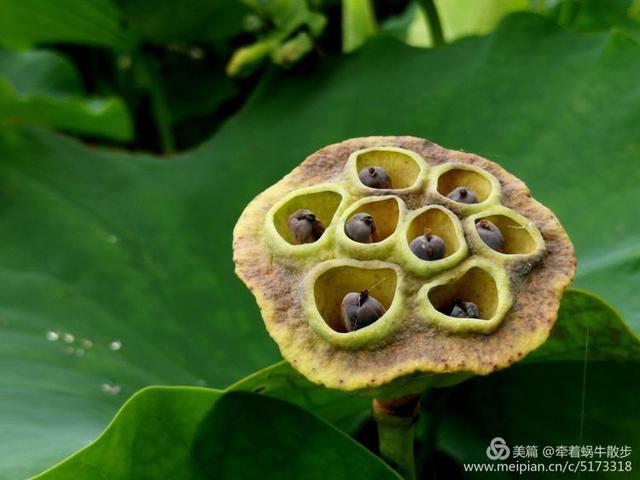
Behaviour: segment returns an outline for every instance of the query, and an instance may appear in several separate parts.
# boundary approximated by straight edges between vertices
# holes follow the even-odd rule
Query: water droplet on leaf
[[[115,384],[103,383],[101,387],[102,392],[108,395],[112,395],[114,396],[119,394],[121,390],[120,386]]]
[[[46,339],[49,341],[56,341],[59,339],[59,335],[57,332],[53,331],[48,331],[46,334]]]

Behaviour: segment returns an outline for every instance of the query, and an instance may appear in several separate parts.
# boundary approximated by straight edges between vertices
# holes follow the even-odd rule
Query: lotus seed
[[[456,188],[448,194],[448,198],[457,202],[468,204],[473,204],[478,203],[478,198],[474,191],[463,186]]]
[[[480,237],[487,246],[499,252],[504,252],[504,240],[501,232],[499,228],[491,222],[487,220],[481,220],[476,223],[476,229]]]
[[[413,253],[420,259],[429,261],[438,260],[444,258],[446,249],[445,244],[441,237],[433,234],[430,229],[425,229],[424,235],[417,237],[411,242],[410,247]]]
[[[321,237],[325,229],[324,225],[317,218],[314,213],[306,209],[300,209],[288,217],[288,227],[292,235],[295,244],[300,244],[313,243]]]
[[[463,302],[457,299],[449,315],[453,317],[460,318],[480,318],[479,310],[476,304],[472,302]]]
[[[350,292],[343,298],[341,308],[341,317],[345,328],[347,332],[355,331],[370,325],[379,319],[385,313],[385,309],[380,302],[369,294],[368,290],[364,290],[360,292]]]
[[[387,172],[384,168],[377,166],[371,166],[363,169],[359,172],[359,178],[362,183],[370,188],[383,189],[392,189],[392,182]]]
[[[345,225],[345,234],[351,239],[360,243],[373,243],[378,241],[377,228],[373,216],[367,213],[359,213],[352,216],[349,221]]]

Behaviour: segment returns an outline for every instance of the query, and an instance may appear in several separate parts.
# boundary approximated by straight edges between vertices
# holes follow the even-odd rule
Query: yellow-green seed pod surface
[[[497,164],[476,155],[446,149],[425,140],[412,137],[364,137],[328,146],[313,154],[280,181],[256,197],[244,210],[235,228],[233,247],[237,273],[255,295],[267,328],[286,360],[311,381],[325,386],[380,398],[393,398],[419,393],[428,387],[453,384],[473,375],[490,373],[513,364],[545,341],[556,319],[561,295],[574,276],[576,262],[573,246],[554,213],[532,198],[526,185]],[[383,313],[375,322],[349,332],[340,309],[344,297],[352,292],[366,292]],[[302,209],[312,212],[319,237],[310,243],[296,244],[287,226],[289,217]],[[370,216],[375,224],[375,239],[371,242],[357,242],[346,235],[345,224],[358,213]],[[416,256],[409,245],[422,234],[426,246],[435,234],[440,249],[438,258],[425,260]],[[369,171],[391,181],[390,188],[371,188],[360,181]],[[500,236],[486,244],[486,234]]]

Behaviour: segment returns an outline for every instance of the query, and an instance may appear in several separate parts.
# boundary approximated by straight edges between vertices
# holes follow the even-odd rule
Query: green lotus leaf
[[[110,0],[90,0],[79,2],[72,0],[60,0],[53,2],[46,0],[5,0],[0,7],[0,45],[6,48],[24,48],[34,45],[52,43],[79,43],[123,50],[130,48],[132,40],[122,27],[118,10]]]
[[[57,128],[66,131],[113,139],[120,141],[130,140],[133,135],[133,127],[129,112],[123,100],[117,97],[107,97],[87,98],[80,76],[72,62],[65,57],[52,51],[42,50],[19,52],[0,51],[0,126],[20,124],[38,125]]]
[[[277,478],[322,479],[327,477],[347,480],[359,476],[366,478],[399,479],[392,469],[345,434],[305,411],[280,400],[244,392],[229,392],[193,387],[148,387],[130,398],[99,438],[67,459],[38,476],[33,480],[59,480],[85,478],[107,478],[114,480],[147,479],[145,480],[232,478],[236,479]]]

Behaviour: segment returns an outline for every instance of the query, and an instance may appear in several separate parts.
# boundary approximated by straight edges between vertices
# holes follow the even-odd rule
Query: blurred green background
[[[575,284],[601,296],[620,312],[637,335],[640,331],[640,224],[637,213],[640,191],[640,1],[622,0],[418,0],[253,0],[233,1],[211,0],[0,0],[0,453],[0,479],[20,478],[40,471],[95,438],[125,399],[146,384],[225,386],[280,359],[277,349],[266,333],[251,295],[233,274],[230,233],[245,204],[321,146],[359,135],[417,135],[450,148],[475,152],[499,163],[529,184],[533,195],[556,212],[575,243],[580,264]],[[638,382],[637,371],[623,373],[625,381]]]

